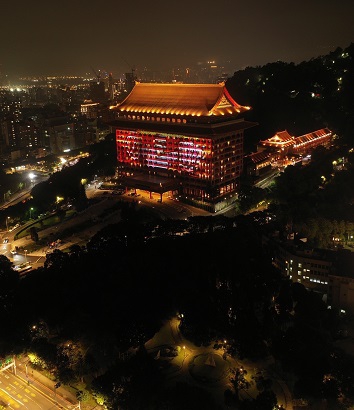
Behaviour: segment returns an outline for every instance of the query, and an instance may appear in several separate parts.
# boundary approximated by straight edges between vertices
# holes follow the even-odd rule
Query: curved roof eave
[[[230,115],[246,111],[250,107],[245,107],[238,104],[230,95],[226,89],[224,83],[216,84],[169,84],[141,83],[137,82],[129,95],[120,103],[111,109],[122,111],[120,112],[160,114],[190,116]]]

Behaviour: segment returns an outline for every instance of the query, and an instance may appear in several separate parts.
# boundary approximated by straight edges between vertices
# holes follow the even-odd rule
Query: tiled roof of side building
[[[266,145],[287,146],[292,145],[294,142],[294,137],[291,136],[288,132],[289,131],[283,130],[285,131],[280,131],[270,138],[266,140],[261,141],[261,144]]]
[[[258,163],[266,160],[270,158],[274,154],[268,151],[260,151],[262,152],[257,152],[249,154],[250,155],[245,156],[245,160],[248,161],[250,161],[254,163]]]
[[[305,134],[295,138],[295,143],[298,144],[309,142],[317,139],[326,137],[332,135],[332,132],[328,129],[327,128],[323,129],[317,130],[307,134]]]
[[[136,113],[165,114],[186,116],[235,115],[247,111],[250,107],[240,105],[233,99],[227,90],[224,83],[216,84],[169,84],[141,83],[137,82],[131,92],[123,102],[112,108],[121,112]]]

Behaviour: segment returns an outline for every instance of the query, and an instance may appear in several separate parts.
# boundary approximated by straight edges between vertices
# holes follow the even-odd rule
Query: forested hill
[[[247,120],[256,121],[259,125],[245,132],[245,152],[255,151],[255,145],[259,140],[269,138],[279,131],[286,130],[294,136],[302,135],[320,128],[327,127],[348,142],[354,142],[354,100],[353,96],[354,84],[354,42],[349,47],[344,49],[338,48],[327,55],[321,56],[299,64],[279,62],[270,63],[264,66],[248,67],[243,70],[235,72],[233,77],[229,78],[226,83],[226,87],[235,100],[242,105],[248,105],[253,108],[247,115]]]

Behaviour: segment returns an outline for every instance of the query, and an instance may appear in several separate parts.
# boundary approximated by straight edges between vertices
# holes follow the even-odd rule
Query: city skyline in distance
[[[261,0],[252,0],[246,4],[241,2],[222,0],[216,3],[209,0],[188,2],[183,0],[176,3],[157,0],[152,3],[140,1],[120,3],[110,0],[101,5],[91,0],[84,2],[64,0],[55,6],[41,0],[31,3],[20,0],[16,3],[16,14],[13,4],[3,4],[3,15],[10,17],[3,19],[2,28],[0,66],[1,74],[6,76],[75,75],[84,75],[91,72],[91,67],[112,72],[114,77],[119,77],[133,69],[140,71],[145,67],[156,72],[171,70],[177,67],[184,67],[214,59],[218,64],[228,62],[230,74],[248,66],[256,66],[278,61],[299,63],[334,51],[337,47],[346,48],[354,41],[354,27],[351,22],[354,11],[354,2],[350,0],[340,0],[335,3],[329,0],[312,0],[300,6],[298,2],[274,0],[266,3]]]

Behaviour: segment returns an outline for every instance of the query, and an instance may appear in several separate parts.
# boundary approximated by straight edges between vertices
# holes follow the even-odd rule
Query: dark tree
[[[14,303],[15,291],[19,283],[19,276],[18,272],[12,269],[12,264],[10,260],[4,255],[0,255],[0,316],[4,315],[8,312],[11,311]]]

